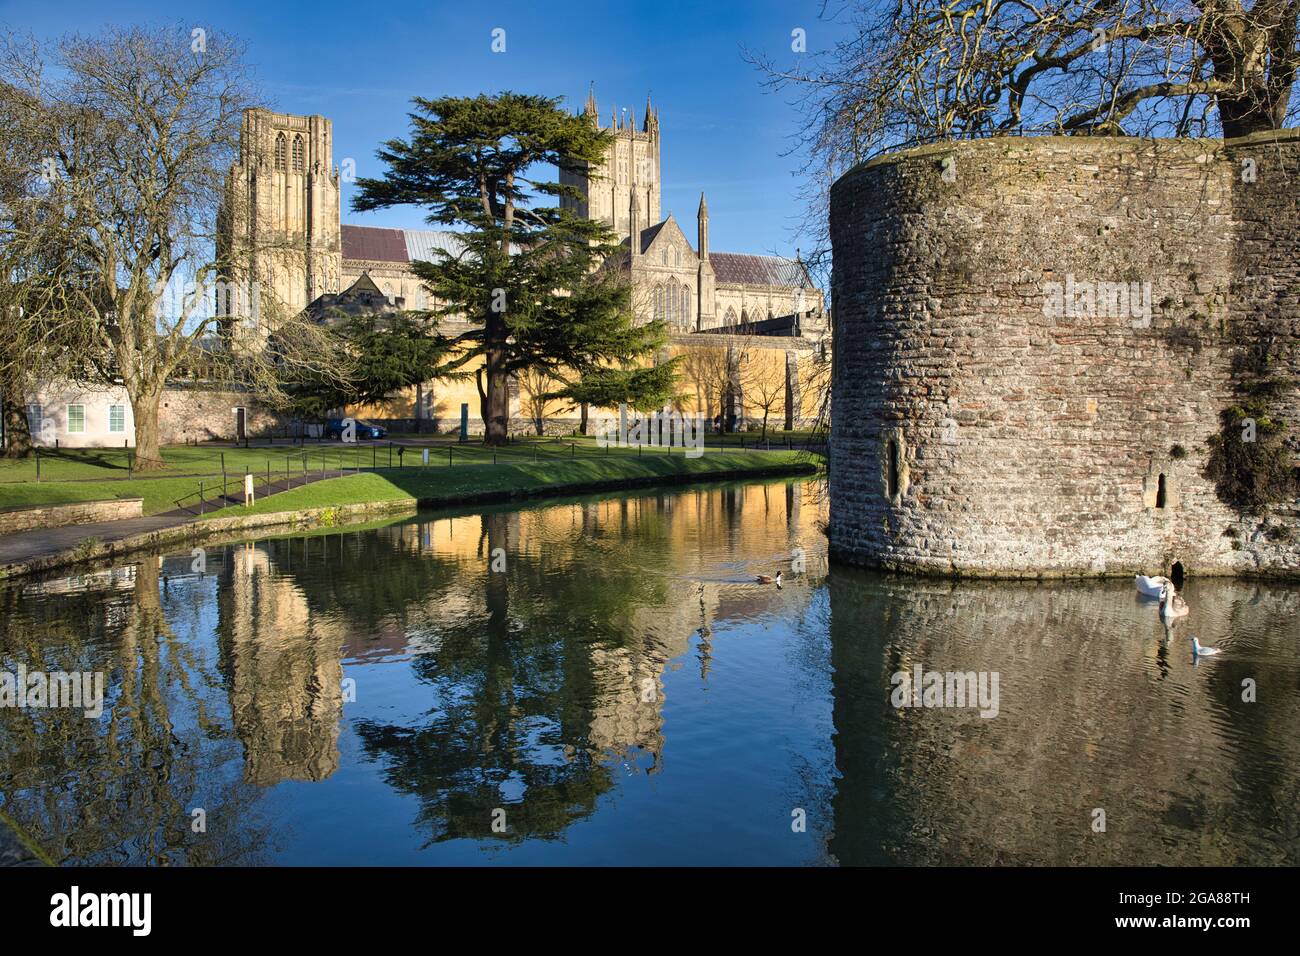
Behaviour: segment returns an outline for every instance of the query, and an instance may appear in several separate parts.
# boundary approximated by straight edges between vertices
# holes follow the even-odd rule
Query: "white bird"
[[[1163,588],[1172,585],[1172,580],[1162,576],[1135,575],[1135,581],[1138,592],[1144,596],[1159,597]]]
[[[1210,647],[1205,647],[1199,644],[1199,642],[1194,636],[1192,639],[1193,657],[1218,655],[1217,654],[1221,653],[1221,649]]]
[[[1184,616],[1189,613],[1189,609],[1184,599],[1177,592],[1171,583],[1160,591],[1160,613],[1166,620]]]

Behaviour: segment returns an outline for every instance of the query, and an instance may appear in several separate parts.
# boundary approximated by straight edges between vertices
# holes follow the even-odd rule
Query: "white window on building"
[[[121,433],[125,432],[125,409],[124,405],[118,404],[113,404],[109,406],[108,415],[108,429],[110,433]]]
[[[42,426],[43,412],[43,407],[39,404],[28,404],[26,407],[26,414],[29,432],[32,437],[38,437]]]
[[[85,432],[85,409],[83,404],[69,404],[67,407],[67,419],[66,430],[68,434],[81,434]]]

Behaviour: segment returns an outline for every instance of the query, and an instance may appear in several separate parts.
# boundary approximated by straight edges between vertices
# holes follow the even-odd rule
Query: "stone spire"
[[[698,253],[701,260],[708,260],[708,246],[709,216],[705,196],[702,190],[699,206],[697,212],[698,242]]]
[[[594,119],[598,116],[596,100],[594,93],[594,80],[590,86],[584,109],[584,114]]]
[[[643,132],[657,132],[658,128],[658,115],[652,108],[650,95],[648,91],[643,126]]]

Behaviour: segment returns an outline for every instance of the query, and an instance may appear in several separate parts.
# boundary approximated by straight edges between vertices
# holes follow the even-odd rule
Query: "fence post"
[[[452,466],[452,461],[454,446],[449,444],[448,449],[448,463],[449,467]]]
[[[41,479],[40,466],[40,447],[38,444],[34,449],[35,453],[36,473],[36,480],[38,483]]]
[[[199,483],[200,488],[199,492],[200,498],[200,514],[204,513],[205,502],[204,483],[201,479]]]

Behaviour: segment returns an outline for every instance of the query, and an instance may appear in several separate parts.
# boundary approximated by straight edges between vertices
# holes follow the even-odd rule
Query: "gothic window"
[[[724,325],[729,326],[734,326],[737,321],[735,312],[733,307],[728,307],[724,317]]]
[[[654,290],[654,316],[656,320],[662,320],[664,317],[664,291],[661,286],[656,286]]]
[[[661,259],[663,265],[668,265],[668,249],[664,248],[661,253]]]
[[[294,172],[302,172],[304,169],[304,143],[301,135],[294,138],[292,154],[293,168]]]
[[[274,159],[275,165],[275,169],[283,171],[286,167],[286,157],[287,141],[284,133],[279,133],[276,138],[275,145],[275,155]]]
[[[681,266],[682,262],[681,252],[679,248],[674,250],[675,260],[675,265],[679,267]]]
[[[681,303],[681,323],[683,327],[689,327],[691,318],[690,311],[690,292],[688,287],[684,286],[681,289],[680,301]]]
[[[666,319],[670,326],[676,325],[678,316],[677,314],[678,300],[678,286],[676,280],[671,280],[666,290],[667,296],[667,312]]]

